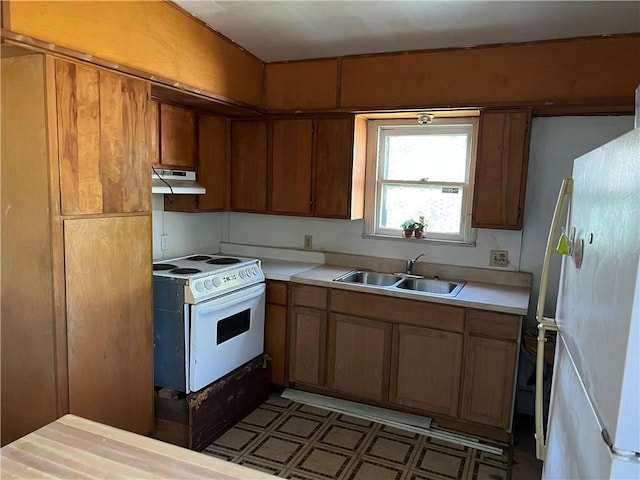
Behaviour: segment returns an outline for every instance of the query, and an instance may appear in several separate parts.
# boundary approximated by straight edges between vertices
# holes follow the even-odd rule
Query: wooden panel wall
[[[640,81],[640,35],[615,37],[579,39],[531,44],[434,51],[346,58],[342,59],[340,107],[347,108],[416,107],[423,106],[464,106],[498,104],[542,104],[549,102],[564,104],[618,104],[622,101],[632,105],[634,91]]]
[[[50,219],[47,138],[45,110],[44,58],[41,54],[2,59],[2,88],[1,153],[2,157],[1,198],[2,223],[1,286],[1,415],[2,445],[12,441],[52,421],[57,417],[56,399],[53,280],[51,272],[54,259],[51,248],[52,236]]]
[[[275,63],[265,65],[264,92],[264,108],[268,110],[285,110],[290,109],[294,106],[299,109],[333,109],[337,107],[338,59],[333,59],[287,63]]]
[[[62,2],[40,1],[28,2],[10,1],[11,31],[39,40],[92,55],[101,59],[152,74],[204,90],[228,99],[257,106],[261,104],[263,72],[263,65],[261,61],[189,17],[168,1],[140,2],[94,2],[84,1]]]

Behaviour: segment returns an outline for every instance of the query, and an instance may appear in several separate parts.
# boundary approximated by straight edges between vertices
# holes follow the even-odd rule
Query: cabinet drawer
[[[266,302],[271,304],[282,305],[287,305],[287,284],[283,282],[273,281],[266,281]]]
[[[331,311],[345,313],[357,316],[378,319],[391,322],[450,331],[463,332],[464,328],[464,309],[440,304],[396,298],[380,295],[365,294],[341,290],[333,290],[331,297]]]
[[[518,340],[520,329],[520,317],[516,315],[512,315],[487,311],[473,310],[468,310],[467,315],[468,334],[498,338],[514,341]]]
[[[323,310],[327,308],[327,289],[320,287],[295,285],[292,290],[292,304],[294,305],[311,307],[312,308],[323,309]]]

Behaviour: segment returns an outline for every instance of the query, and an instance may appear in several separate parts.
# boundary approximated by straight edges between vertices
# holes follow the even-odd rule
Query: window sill
[[[425,238],[417,239],[413,237],[409,238],[398,236],[381,235],[364,233],[362,235],[362,239],[382,240],[403,242],[408,243],[416,243],[438,245],[448,245],[462,247],[476,247],[476,241],[465,241],[443,240],[431,239]]]

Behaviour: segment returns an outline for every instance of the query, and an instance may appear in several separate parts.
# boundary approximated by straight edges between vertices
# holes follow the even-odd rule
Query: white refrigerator
[[[558,331],[548,421],[544,429],[541,394],[536,397],[536,438],[538,458],[544,461],[542,478],[564,480],[581,479],[640,479],[640,127],[574,160],[572,178],[563,181],[549,235],[542,273],[537,318],[539,326],[536,393],[542,393],[542,370],[545,330]],[[560,254],[563,259],[555,318],[543,317],[549,263]],[[557,227],[566,210],[565,243]]]

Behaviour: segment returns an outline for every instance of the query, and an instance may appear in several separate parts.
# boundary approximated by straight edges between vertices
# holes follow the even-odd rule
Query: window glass
[[[454,134],[419,134],[403,133],[402,129],[395,129],[384,132],[386,161],[383,173],[383,178],[399,180],[417,180],[426,179],[432,181],[455,182],[464,182],[466,168],[468,135]]]
[[[369,149],[376,150],[368,153],[368,168],[375,169],[375,180],[367,188],[368,206],[365,225],[366,233],[389,236],[403,236],[401,224],[411,219],[418,221],[423,217],[426,225],[422,238],[433,240],[464,242],[472,241],[473,233],[470,223],[472,188],[471,175],[474,163],[474,144],[476,137],[477,118],[439,119],[428,125],[416,125],[415,121],[383,120],[369,122]]]

